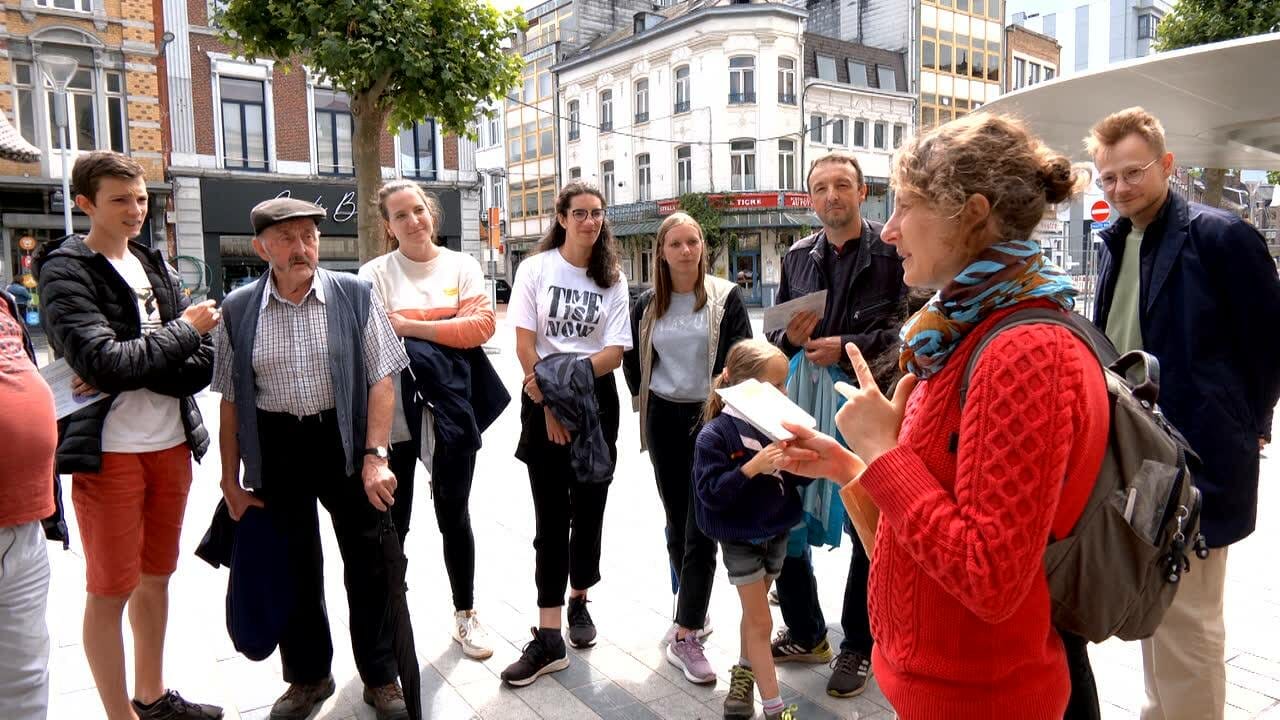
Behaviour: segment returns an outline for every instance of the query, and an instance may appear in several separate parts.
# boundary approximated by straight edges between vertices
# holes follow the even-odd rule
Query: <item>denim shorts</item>
[[[784,532],[776,536],[758,541],[720,540],[724,564],[731,584],[735,586],[747,585],[762,580],[771,583],[781,572],[786,555],[789,532]]]

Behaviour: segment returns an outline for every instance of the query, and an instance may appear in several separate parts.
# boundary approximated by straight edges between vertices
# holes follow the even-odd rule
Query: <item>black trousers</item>
[[[333,648],[324,595],[323,569],[324,561],[318,526],[317,499],[329,513],[343,560],[344,578],[350,614],[351,641],[357,669],[366,686],[377,687],[393,682],[397,676],[388,627],[384,635],[383,620],[388,599],[386,567],[378,537],[379,512],[368,502],[359,473],[348,476],[335,411],[300,419],[291,415],[258,411],[264,477],[261,493],[268,512],[288,543],[294,593],[293,607],[279,644],[285,682],[304,684],[320,682],[331,673]]]
[[[522,394],[521,418],[522,432],[521,443],[530,480],[535,514],[535,578],[539,608],[555,608],[564,605],[567,584],[578,590],[586,590],[600,581],[600,561],[603,518],[609,483],[582,483],[578,481],[570,463],[569,446],[556,445],[547,439],[543,407],[534,403]],[[595,392],[606,442],[609,446],[611,458],[616,462],[616,443],[619,421],[619,404],[616,385],[613,374],[596,379]]]
[[[1071,693],[1064,720],[1100,720],[1101,715],[1095,680],[1087,650],[1089,642],[1084,638],[1065,631],[1060,631],[1066,654],[1071,683]]]
[[[659,495],[666,514],[666,542],[670,565],[680,579],[675,622],[685,628],[702,629],[709,606],[716,567],[717,544],[699,530],[696,522],[692,470],[696,438],[701,426],[703,403],[673,402],[650,393],[645,430],[650,460],[653,466]]]
[[[469,497],[473,480],[476,457],[474,453],[452,453],[447,447],[437,444],[432,459],[430,489],[438,528],[441,534],[445,567],[450,582],[455,610],[471,610],[474,606],[475,545],[469,512]],[[390,452],[390,467],[398,480],[392,514],[402,545],[410,527],[416,472],[419,462],[421,424],[420,413],[416,422],[411,416],[409,426],[413,439],[393,445]]]
[[[787,556],[782,571],[776,583],[783,620],[795,642],[811,648],[823,640],[827,633],[826,622],[819,601],[809,546],[800,557]],[[867,611],[867,586],[870,561],[857,537],[851,537],[852,549],[850,567],[846,581],[841,618],[842,629],[845,636],[840,647],[841,651],[857,651],[869,656],[873,644]]]

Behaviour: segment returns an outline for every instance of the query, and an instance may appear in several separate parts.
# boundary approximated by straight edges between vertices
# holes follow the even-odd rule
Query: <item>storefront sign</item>
[[[354,182],[341,184],[286,183],[236,179],[204,179],[201,184],[203,220],[205,233],[244,235],[252,232],[249,219],[252,208],[260,202],[277,197],[291,197],[314,203],[326,209],[328,217],[319,224],[321,235],[353,236],[357,234],[357,224],[360,205]],[[443,211],[443,219],[437,233],[443,237],[461,237],[461,208],[459,191],[452,189],[427,189],[440,200]]]
[[[717,194],[708,196],[708,201],[725,212],[738,212],[782,207],[795,208],[808,208],[812,206],[809,196],[805,193],[776,192],[774,193],[753,193]],[[660,216],[669,215],[679,210],[679,198],[656,201],[657,211]]]
[[[36,242],[35,238],[29,235],[24,235],[18,241],[18,245],[21,250],[28,252],[33,251],[36,247]]]

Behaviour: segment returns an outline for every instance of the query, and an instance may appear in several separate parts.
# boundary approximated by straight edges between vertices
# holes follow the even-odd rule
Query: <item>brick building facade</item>
[[[1019,24],[1010,24],[1005,30],[1004,91],[1008,92],[1053,79],[1059,74],[1061,51],[1059,43],[1052,37],[1037,32]]]
[[[359,266],[356,215],[362,206],[356,196],[351,140],[353,125],[348,98],[300,63],[238,59],[211,25],[209,0],[162,0],[166,26],[177,36],[167,50],[172,149],[169,171],[174,187],[173,225],[180,270],[192,283],[203,283],[214,298],[263,271],[264,265],[252,250],[247,211],[258,201],[285,194],[317,202],[330,211],[321,229],[321,262],[329,268],[351,270]],[[426,119],[396,136],[381,134],[380,157],[384,178],[404,177],[417,180],[440,199],[445,212],[439,235],[452,248],[479,252],[480,180],[474,169],[474,149],[468,140],[442,134],[433,120]]]
[[[97,149],[113,149],[128,153],[144,166],[153,209],[141,239],[163,248],[169,245],[163,215],[171,188],[165,181],[165,151],[162,70],[158,60],[164,28],[153,13],[153,0],[4,0],[0,44],[5,56],[0,62],[0,107],[26,140],[44,152],[39,163],[24,165],[0,160],[0,246],[0,282],[25,275],[19,239],[31,236],[38,244],[63,235],[62,144],[54,115],[53,90],[44,81],[38,58],[59,54],[74,58],[78,64],[68,89],[71,166],[79,152]],[[88,219],[76,211],[72,226],[79,232],[88,228]]]

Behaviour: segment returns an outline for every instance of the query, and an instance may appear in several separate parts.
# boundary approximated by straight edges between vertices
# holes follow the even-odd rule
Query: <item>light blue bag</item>
[[[835,425],[835,415],[846,399],[833,388],[838,381],[850,382],[848,376],[836,365],[823,368],[809,361],[803,352],[799,352],[791,359],[787,385],[787,396],[817,419],[817,429],[845,444]],[[819,479],[803,489],[803,520],[791,532],[788,543],[787,555],[797,558],[803,554],[806,546],[822,546],[839,547],[846,522],[846,513],[838,495],[838,485],[828,480]]]

